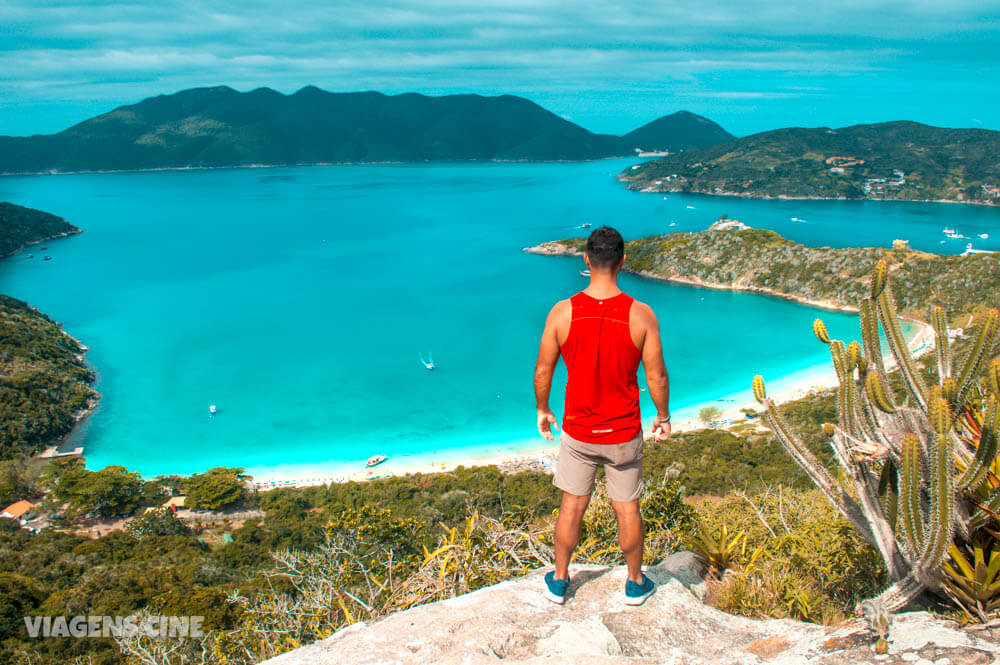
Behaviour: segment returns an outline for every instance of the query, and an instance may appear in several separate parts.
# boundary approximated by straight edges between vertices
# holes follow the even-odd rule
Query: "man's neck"
[[[589,296],[598,299],[606,299],[614,297],[621,293],[621,291],[617,284],[617,273],[591,270],[590,283],[588,287],[582,292]]]

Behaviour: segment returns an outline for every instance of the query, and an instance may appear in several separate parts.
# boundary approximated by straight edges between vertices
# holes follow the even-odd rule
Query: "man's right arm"
[[[657,319],[651,308],[643,304],[643,321],[645,330],[642,347],[642,360],[649,390],[650,396],[657,410],[657,414],[653,428],[653,433],[657,441],[664,440],[670,436],[669,379],[663,356],[662,343]]]

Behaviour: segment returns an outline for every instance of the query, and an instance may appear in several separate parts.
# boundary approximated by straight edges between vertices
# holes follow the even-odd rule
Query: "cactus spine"
[[[903,335],[892,294],[888,262],[883,257],[873,269],[871,295],[859,303],[861,342],[844,343],[830,337],[822,320],[815,320],[812,331],[820,342],[828,345],[840,386],[837,395],[838,424],[823,427],[839,463],[853,487],[837,482],[792,432],[766,393],[763,378],[754,376],[753,395],[764,406],[764,418],[781,444],[846,518],[879,550],[894,584],[878,596],[860,603],[857,610],[870,617],[882,617],[904,606],[925,590],[939,591],[943,580],[940,568],[956,532],[964,536],[986,520],[985,508],[1000,513],[1000,490],[990,469],[997,467],[1000,442],[1000,357],[985,367],[986,381],[978,381],[995,346],[1000,328],[1000,313],[990,309],[970,351],[959,363],[953,357],[945,313],[939,306],[929,312],[935,334],[938,381],[929,386],[912,358]],[[889,386],[879,335],[883,331],[906,393],[905,401],[899,402]],[[974,404],[983,426],[977,430],[970,425],[969,404]],[[969,497],[976,491],[979,501]]]

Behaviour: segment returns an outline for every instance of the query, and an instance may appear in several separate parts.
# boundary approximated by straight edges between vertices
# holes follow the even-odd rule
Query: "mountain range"
[[[630,188],[658,192],[676,191],[763,197],[928,200],[962,201],[989,204],[1000,204],[1000,132],[991,130],[939,128],[907,120],[836,128],[784,128],[674,154],[627,169],[619,176]]]
[[[433,97],[411,93],[390,96],[376,92],[331,93],[309,85],[289,96],[265,87],[244,93],[224,86],[190,89],[114,109],[55,134],[26,137],[0,137],[0,174],[150,169],[165,168],[336,163],[488,160],[580,160],[633,155],[636,150],[675,150],[706,146],[732,137],[713,122],[685,111],[662,118],[623,137],[592,133],[526,99],[510,95],[491,97],[470,94]]]

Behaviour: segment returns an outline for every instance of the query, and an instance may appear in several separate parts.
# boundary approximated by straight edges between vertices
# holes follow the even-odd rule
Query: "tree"
[[[252,477],[245,474],[243,468],[216,467],[204,473],[192,475],[185,483],[186,497],[186,507],[197,509],[220,510],[240,503],[246,499],[248,494],[246,484]]]
[[[709,407],[705,407],[699,410],[699,420],[706,424],[709,424],[718,419],[721,415],[721,411],[718,407],[710,406]]]
[[[40,484],[51,492],[57,501],[68,505],[70,514],[93,512],[102,517],[110,517],[132,513],[143,501],[142,480],[138,473],[130,472],[123,466],[110,466],[98,471],[88,471],[83,466],[83,460],[78,457],[52,461],[40,479]]]

